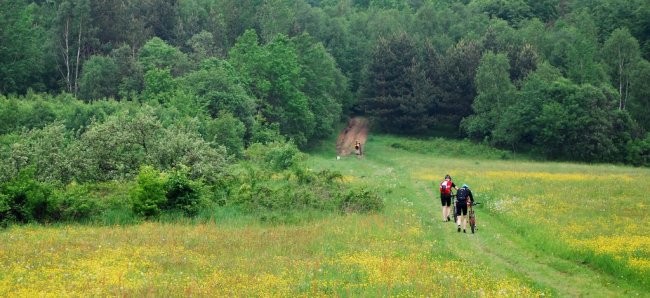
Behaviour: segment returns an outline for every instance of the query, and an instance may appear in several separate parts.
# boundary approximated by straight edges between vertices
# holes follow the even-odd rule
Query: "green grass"
[[[0,296],[71,296],[92,293],[97,296],[269,296],[292,297],[343,296],[536,297],[540,296],[579,297],[647,297],[649,292],[647,263],[650,250],[650,235],[645,217],[650,201],[645,193],[650,187],[650,170],[618,166],[531,162],[519,158],[506,160],[481,149],[470,148],[462,153],[449,154],[450,150],[438,150],[438,140],[426,141],[385,136],[372,136],[366,144],[365,156],[360,159],[350,155],[336,160],[333,143],[313,150],[307,163],[314,172],[324,169],[341,172],[350,188],[367,187],[382,195],[386,205],[383,213],[347,214],[321,212],[248,214],[232,207],[203,210],[194,220],[173,218],[124,226],[69,225],[48,227],[36,226],[15,226],[0,233],[0,267],[4,269],[0,277]],[[449,172],[456,182],[469,184],[482,204],[477,207],[478,230],[476,235],[457,233],[453,224],[441,221],[437,184]],[[396,142],[434,149],[420,151],[393,147]],[[116,212],[114,222],[127,221],[129,215]]]
[[[388,202],[387,217],[395,217],[400,203],[407,202],[425,223],[436,232],[432,239],[460,238],[471,252],[457,252],[453,246],[440,247],[446,254],[470,260],[497,272],[526,280],[530,285],[561,296],[588,295],[604,296],[640,293],[649,290],[650,270],[648,264],[650,249],[650,231],[641,227],[648,223],[644,218],[650,202],[645,193],[650,187],[650,173],[648,169],[616,166],[527,161],[521,156],[514,157],[507,153],[462,141],[408,139],[389,136],[373,136],[366,145],[366,154],[362,160],[349,156],[338,162],[330,158],[333,151],[319,151],[313,153],[313,167],[336,168],[346,175],[361,177],[358,182],[381,189]],[[483,205],[478,207],[479,232],[467,240],[464,235],[456,235],[450,223],[441,234],[440,209],[436,186],[448,172],[458,184],[466,183],[470,185]],[[613,236],[624,245],[614,246],[606,251],[597,249],[598,240]],[[633,257],[642,261],[640,266],[630,266]],[[635,252],[625,251],[625,244],[637,247]]]

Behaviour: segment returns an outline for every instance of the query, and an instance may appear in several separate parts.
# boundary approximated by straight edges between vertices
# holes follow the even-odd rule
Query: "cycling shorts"
[[[461,215],[461,211],[463,216],[464,215],[467,215],[468,211],[468,209],[467,202],[465,201],[461,202],[456,202],[456,215],[459,216]]]
[[[444,206],[451,206],[451,194],[442,194],[441,192],[441,205]]]

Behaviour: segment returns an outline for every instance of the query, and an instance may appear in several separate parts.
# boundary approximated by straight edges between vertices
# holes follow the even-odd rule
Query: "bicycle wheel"
[[[472,234],[476,233],[475,232],[476,223],[475,219],[475,215],[473,210],[470,210],[469,216],[469,220]]]

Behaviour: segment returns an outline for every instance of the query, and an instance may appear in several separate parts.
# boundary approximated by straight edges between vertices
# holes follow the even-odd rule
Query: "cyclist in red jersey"
[[[452,188],[457,190],[456,186],[453,182],[451,177],[448,173],[440,184],[440,195],[442,210],[443,221],[450,221],[450,210],[452,194]]]

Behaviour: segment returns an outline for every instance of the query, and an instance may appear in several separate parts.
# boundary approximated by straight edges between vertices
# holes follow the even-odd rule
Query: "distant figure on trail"
[[[358,141],[356,141],[356,143],[354,147],[355,149],[355,154],[359,156],[362,155],[361,146],[360,142]]]
[[[450,210],[452,194],[452,188],[459,190],[456,186],[452,181],[451,175],[447,174],[444,179],[440,184],[440,196],[442,207],[442,211],[443,221],[450,221]]]
[[[468,212],[468,205],[474,202],[473,195],[467,184],[463,184],[461,188],[457,190],[456,197],[456,204],[457,226],[457,232],[460,232],[462,223],[462,227],[463,233],[466,233],[467,218],[466,216]]]

